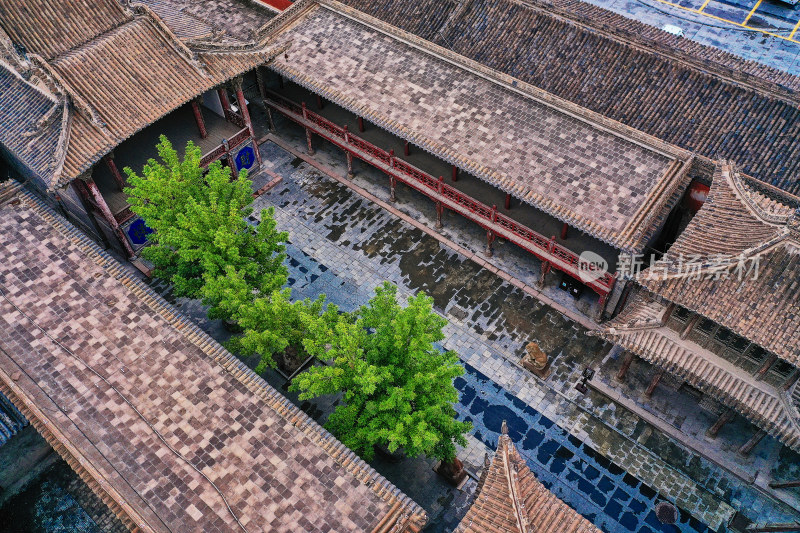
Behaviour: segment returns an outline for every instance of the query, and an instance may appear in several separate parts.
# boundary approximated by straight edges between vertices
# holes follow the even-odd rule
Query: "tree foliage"
[[[255,227],[246,221],[252,210],[252,196],[251,183],[244,170],[236,180],[231,180],[231,171],[219,162],[213,162],[205,173],[200,164],[202,155],[199,147],[189,141],[183,160],[163,134],[157,147],[161,162],[150,158],[139,176],[129,168],[125,168],[130,186],[125,189],[133,212],[141,216],[154,232],[149,237],[153,244],[144,249],[142,255],[156,266],[155,275],[172,281],[177,296],[202,298],[212,306],[209,316],[213,318],[228,318],[219,306],[220,300],[215,290],[205,290],[206,283],[228,274],[232,269],[255,293],[270,294],[286,283],[288,273],[284,264],[287,233],[277,231],[273,208],[262,211],[260,221]]]
[[[308,399],[322,395],[343,392],[344,400],[329,417],[326,426],[346,445],[368,460],[372,458],[375,445],[383,445],[393,452],[401,447],[410,457],[423,454],[449,462],[456,456],[455,444],[467,445],[463,436],[472,427],[469,423],[457,421],[452,404],[459,399],[452,380],[464,372],[454,351],[442,352],[433,345],[444,338],[442,330],[447,321],[433,312],[431,298],[422,293],[412,297],[404,309],[397,301],[397,288],[388,282],[377,288],[374,297],[354,313],[353,319],[321,320],[308,322],[309,333],[305,341],[306,350],[321,359],[331,360],[331,365],[314,367],[294,378],[291,389],[300,392],[300,399]]]
[[[305,358],[304,341],[311,329],[318,330],[324,324],[329,326],[338,320],[338,308],[334,305],[325,306],[325,296],[322,295],[315,300],[306,299],[292,302],[290,289],[275,290],[266,294],[255,293],[240,273],[230,267],[225,275],[209,281],[204,291],[214,294],[222,313],[232,318],[242,330],[241,334],[231,339],[227,347],[236,353],[246,356],[256,354],[260,355],[260,361],[255,371],[260,374],[268,367],[275,367],[275,355],[288,349],[297,350],[301,358]]]

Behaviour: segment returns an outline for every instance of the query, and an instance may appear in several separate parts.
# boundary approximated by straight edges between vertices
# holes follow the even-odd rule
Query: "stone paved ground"
[[[317,284],[320,276],[335,277],[343,289],[334,301],[352,307],[365,300],[373,287],[386,278],[399,284],[403,291],[429,290],[439,310],[451,320],[445,347],[457,350],[465,362],[480,370],[508,392],[552,420],[649,485],[655,486],[694,515],[715,526],[725,521],[733,511],[723,500],[745,510],[759,495],[652,430],[637,417],[597,394],[581,399],[572,388],[581,369],[606,354],[608,346],[584,335],[582,329],[489,273],[444,248],[439,243],[317,173],[300,160],[268,143],[261,147],[272,170],[288,178],[256,202],[262,206],[276,205],[278,221],[291,232],[294,244],[325,268],[324,273],[308,270],[306,280],[293,279],[294,287],[302,294],[331,293],[332,283]],[[554,373],[545,385],[524,372],[515,364],[524,341],[535,339],[553,358]],[[768,502],[762,512],[777,518],[791,516]],[[363,169],[355,181],[371,186]],[[375,195],[389,194],[371,187]],[[399,204],[406,209],[401,196]]]

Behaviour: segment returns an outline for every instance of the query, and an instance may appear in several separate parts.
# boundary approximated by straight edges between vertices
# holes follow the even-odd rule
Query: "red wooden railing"
[[[607,271],[592,281],[583,280],[579,266],[579,256],[570,250],[512,219],[498,212],[496,208],[486,205],[403,160],[397,159],[394,155],[351,133],[346,129],[307,109],[305,105],[299,105],[275,93],[270,93],[271,97],[264,100],[266,104],[306,128],[350,153],[357,158],[374,166],[400,181],[431,198],[442,203],[447,208],[460,213],[485,228],[525,249],[553,267],[577,279],[605,298],[612,290],[616,280],[615,276]]]
[[[202,156],[200,163],[202,167],[206,167],[214,161],[218,160],[226,156],[228,152],[250,139],[249,129],[245,127],[228,140],[228,147],[227,151],[224,144],[220,144]]]

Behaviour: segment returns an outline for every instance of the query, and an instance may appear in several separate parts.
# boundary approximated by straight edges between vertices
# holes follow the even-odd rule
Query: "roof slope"
[[[117,0],[98,0],[74,2],[55,2],[51,0],[0,0],[0,22],[12,40],[25,48],[29,52],[36,53],[49,60],[94,39],[130,19],[130,15],[122,10]]]
[[[203,39],[218,42],[232,41],[245,42],[252,40],[260,34],[261,30],[275,15],[275,11],[259,1],[221,0],[141,0],[152,8],[179,37],[189,39]]]
[[[313,7],[276,36],[276,43],[292,43],[287,57],[277,57],[269,66],[300,84],[429,151],[547,213],[621,249],[641,250],[652,219],[686,181],[688,153],[462,58],[334,2],[325,1]]]
[[[328,433],[132,275],[85,236],[14,183],[0,184],[0,198],[11,200],[0,207],[0,387],[59,450],[66,450],[106,497],[125,502],[123,515],[145,531],[338,531],[369,532],[381,525],[392,531],[419,531],[426,513]]]
[[[599,529],[545,488],[535,477],[508,436],[504,421],[497,449],[492,460],[485,465],[474,501],[467,513],[453,533],[528,533],[532,532],[565,533],[600,533]]]
[[[19,76],[12,68],[0,63],[0,106],[0,116],[2,120],[0,131],[0,142],[18,163],[28,168],[41,186],[46,187],[57,170],[58,157],[54,157],[63,146],[62,137],[66,110],[64,101],[44,92]]]
[[[26,69],[48,82],[54,93],[69,99],[75,106],[63,127],[66,140],[64,153],[52,155],[55,160],[60,157],[59,170],[51,176],[50,189],[64,185],[88,169],[100,158],[121,142],[193,98],[227,80],[271,59],[279,50],[254,41],[230,46],[218,43],[211,49],[192,51],[171,32],[149,8],[140,4],[131,12],[114,0],[95,2],[62,2],[54,0],[34,0],[34,4],[9,0],[0,0],[0,28],[15,42],[26,49],[17,59],[17,69]],[[0,99],[9,97],[3,92]]]
[[[789,392],[780,390],[762,381],[758,381],[750,374],[726,360],[690,341],[680,338],[679,334],[667,327],[661,326],[661,318],[666,311],[666,306],[638,294],[620,315],[605,324],[597,334],[602,337],[621,346],[646,360],[663,368],[737,410],[761,428],[796,450],[800,450],[800,404],[796,403]]]
[[[657,266],[641,273],[638,281],[654,293],[699,313],[772,352],[792,364],[800,367],[800,211],[767,197],[750,187],[730,164],[723,163],[718,166],[706,203]],[[686,268],[688,263],[703,265],[699,268]]]
[[[472,59],[659,138],[705,156],[730,158],[742,165],[745,172],[797,195],[800,191],[800,81],[798,77],[662,31],[578,0],[456,0],[343,0],[346,4]]]

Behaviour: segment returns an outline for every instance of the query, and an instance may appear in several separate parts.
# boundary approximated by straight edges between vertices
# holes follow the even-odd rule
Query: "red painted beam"
[[[282,11],[286,9],[292,5],[292,2],[288,0],[258,0],[263,3],[268,5],[280,11]]]

